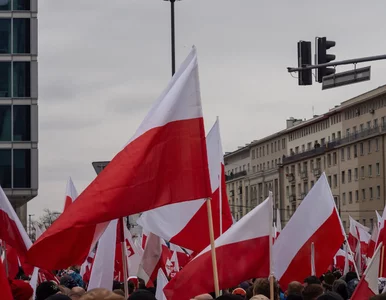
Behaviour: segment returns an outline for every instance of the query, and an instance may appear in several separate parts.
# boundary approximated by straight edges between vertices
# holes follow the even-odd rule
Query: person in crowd
[[[216,299],[221,300],[240,300],[240,296],[239,295],[231,294],[225,294],[223,295],[222,295],[216,298]]]
[[[342,297],[338,294],[334,292],[328,291],[326,292],[322,295],[317,298],[317,300],[342,300]]]
[[[386,293],[381,293],[383,294],[376,295],[370,298],[369,300],[386,300]]]
[[[321,284],[321,283],[320,279],[315,276],[310,276],[304,279],[304,284],[303,284],[305,288],[309,285],[314,284],[322,285]]]
[[[246,294],[246,291],[243,289],[239,287],[239,288],[234,289],[232,293],[233,295],[237,295],[240,296],[241,299],[244,299]]]
[[[209,294],[201,294],[203,295],[199,295],[194,298],[194,300],[211,300],[214,298]]]
[[[337,280],[340,279],[341,279],[342,275],[340,271],[337,270],[333,272],[333,274]]]
[[[319,296],[323,294],[324,291],[322,286],[321,285],[319,280],[318,279],[319,283],[307,284],[307,285],[304,289],[302,295],[304,300],[316,300]]]
[[[322,284],[325,291],[332,291],[332,286],[334,282],[336,279],[334,275],[330,272],[324,274]]]
[[[120,295],[124,297],[125,296],[125,292],[123,290],[119,289],[115,289],[114,288],[113,293]]]
[[[293,294],[289,295],[286,299],[287,300],[303,300],[303,299],[302,295]]]
[[[9,282],[14,300],[32,300],[33,292],[33,290],[29,283],[26,282],[22,280],[9,280]],[[1,290],[0,293],[1,295]]]
[[[253,286],[250,286],[246,291],[246,293],[245,300],[248,300],[252,298],[253,296]]]
[[[101,288],[97,288],[86,292],[80,299],[81,300],[125,300],[125,298],[124,297],[114,293],[113,292],[106,289]]]
[[[71,276],[77,285],[83,288],[85,287],[85,285],[83,281],[82,276],[80,274],[80,266],[72,266],[67,272],[67,274]]]
[[[268,300],[270,299],[265,296],[260,294],[261,295],[256,295],[251,298],[251,300]]]
[[[335,281],[332,286],[332,291],[337,293],[344,299],[342,300],[347,300],[349,299],[348,296],[347,284],[344,280],[340,279],[339,279]]]
[[[285,291],[285,296],[287,299],[289,295],[302,295],[302,290],[303,292],[304,287],[301,283],[297,281],[292,281],[288,286],[288,288],[286,292]]]
[[[253,285],[253,295],[263,295],[269,298],[270,298],[270,284],[269,279],[265,278],[258,278],[260,279],[256,279]],[[276,279],[274,282],[274,300],[280,300],[279,297],[279,291]]]
[[[51,281],[47,281],[42,283],[36,288],[36,300],[45,300],[50,296],[57,294],[61,291],[60,290],[57,284]]]
[[[46,300],[72,300],[69,296],[61,294],[55,294],[57,295],[53,295],[47,298]]]
[[[78,285],[73,278],[69,275],[63,275],[60,279],[60,285],[65,287],[71,290],[73,288],[78,286]]]
[[[148,290],[144,289],[140,289],[136,291],[129,296],[129,300],[156,300],[155,296],[156,295]],[[81,300],[83,300],[82,298]]]
[[[133,281],[129,280],[127,284],[128,284],[128,292],[130,296],[133,292],[134,292],[136,288],[135,289],[135,285]]]

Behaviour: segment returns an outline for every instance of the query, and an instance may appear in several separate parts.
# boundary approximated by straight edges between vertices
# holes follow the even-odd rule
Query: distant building
[[[9,198],[24,226],[26,226],[27,218],[27,202],[37,196],[38,190],[38,69],[37,63],[38,47],[37,0],[6,0],[0,2],[0,184]]]

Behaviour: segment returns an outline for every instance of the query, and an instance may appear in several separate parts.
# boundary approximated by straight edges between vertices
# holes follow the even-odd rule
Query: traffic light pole
[[[354,64],[359,63],[373,61],[381,60],[385,60],[386,59],[386,55],[377,55],[379,56],[374,56],[359,58],[332,62],[323,64],[315,65],[310,65],[308,66],[295,68],[289,67],[287,69],[289,73],[315,69],[319,68],[335,66],[342,65]]]

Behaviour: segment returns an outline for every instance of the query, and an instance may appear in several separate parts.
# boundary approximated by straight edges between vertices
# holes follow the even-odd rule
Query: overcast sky
[[[110,160],[130,138],[170,78],[170,4],[161,0],[116,0],[106,1],[84,0],[46,0],[39,2],[39,114],[40,121],[39,146],[40,181],[39,195],[28,204],[28,213],[39,215],[44,207],[62,211],[66,181],[70,175],[80,193],[96,176],[90,162],[101,160]],[[369,82],[323,91],[320,84],[299,88],[296,79],[287,73],[286,67],[297,65],[297,40],[314,40],[315,36],[326,36],[337,44],[332,52],[340,59],[386,54],[386,24],[385,19],[386,1],[331,0],[327,1],[211,0],[184,0],[176,3],[176,39],[177,65],[185,58],[193,44],[197,46],[205,124],[208,131],[216,117],[220,117],[224,151],[231,151],[244,144],[283,129],[287,117],[311,118],[313,105],[316,114],[324,112],[335,105],[356,95],[385,84],[386,74],[386,61],[372,62],[372,78]]]

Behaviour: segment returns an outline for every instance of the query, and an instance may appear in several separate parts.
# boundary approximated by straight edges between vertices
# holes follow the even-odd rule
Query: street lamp
[[[171,54],[172,72],[172,76],[174,75],[175,71],[175,63],[176,65],[175,58],[175,22],[174,3],[177,1],[182,1],[180,0],[163,0],[170,2],[171,6]]]

